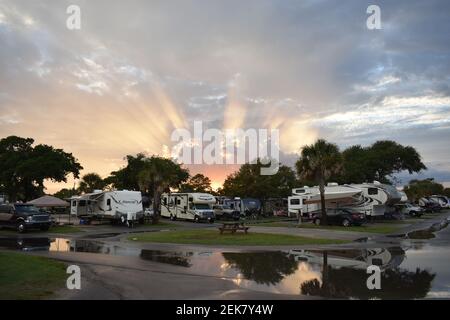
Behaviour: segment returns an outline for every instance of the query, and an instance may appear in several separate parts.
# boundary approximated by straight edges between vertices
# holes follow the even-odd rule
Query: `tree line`
[[[294,168],[280,164],[277,174],[266,176],[260,175],[260,170],[263,165],[260,160],[242,165],[237,171],[229,175],[224,182],[223,187],[216,191],[211,189],[211,179],[201,174],[191,176],[184,166],[169,159],[157,156],[147,156],[141,153],[126,156],[126,166],[112,172],[104,179],[96,173],[89,173],[82,176],[78,186],[71,189],[62,189],[54,195],[63,199],[84,193],[89,193],[97,189],[118,189],[139,190],[153,198],[153,204],[158,211],[160,195],[164,192],[175,189],[184,192],[207,192],[221,195],[258,198],[263,202],[271,198],[282,198],[290,195],[293,187],[307,185],[318,185],[323,192],[326,182],[351,183],[361,183],[376,180],[385,183],[395,183],[395,173],[407,170],[410,174],[426,169],[418,152],[412,146],[405,146],[389,140],[378,141],[369,146],[365,147],[359,145],[351,146],[341,151],[336,144],[320,139],[313,144],[303,147]],[[20,200],[27,201],[44,194],[44,180],[66,182],[68,175],[72,174],[75,178],[79,178],[80,172],[83,168],[76,158],[71,154],[44,144],[33,145],[34,139],[11,136],[0,140],[0,193],[6,193],[12,201]],[[429,188],[429,184],[438,184],[431,180],[425,181],[412,181],[404,190],[412,196],[426,195],[430,192],[443,194],[449,190]]]

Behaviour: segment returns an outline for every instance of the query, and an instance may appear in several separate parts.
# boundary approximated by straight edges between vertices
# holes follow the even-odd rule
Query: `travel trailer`
[[[196,222],[205,221],[212,223],[214,220],[214,214],[212,206],[216,203],[216,199],[213,195],[205,193],[164,193],[161,198],[161,216],[169,218],[172,220],[179,219],[192,220]]]
[[[334,183],[328,184],[325,188],[325,199],[327,209],[330,209],[346,207],[354,209],[368,216],[382,216],[387,213],[396,211],[394,205],[402,200],[402,194],[397,191],[395,187],[377,182],[372,183],[357,184],[345,185],[338,185]],[[319,186],[309,187],[297,188],[292,190],[292,196],[288,198],[288,211],[290,216],[300,214],[304,216],[321,210]]]
[[[260,214],[261,212],[261,204],[260,200],[252,198],[242,198],[236,197],[233,199],[223,199],[222,204],[224,204],[230,206],[231,208],[240,212],[241,216],[245,217],[248,216],[256,216]]]
[[[302,216],[321,211],[321,202],[319,186],[311,187],[306,186],[302,188],[294,188],[292,191],[292,196],[288,197],[288,215],[291,216],[301,214]],[[325,200],[327,208],[332,208],[347,207],[351,206],[355,203],[360,203],[362,196],[362,190],[355,187],[344,185],[338,185],[334,183],[329,183],[325,188]]]
[[[429,199],[436,202],[437,203],[443,208],[450,208],[450,199],[445,196],[435,195],[433,195],[427,198]]]
[[[69,200],[71,205],[70,210],[71,215],[74,215],[81,219],[89,221],[96,220],[110,220],[113,222],[119,222],[126,224],[131,228],[136,221],[143,223],[144,221],[144,215],[141,192],[124,190],[118,191],[105,191],[97,190],[92,193],[86,194],[77,197],[73,197]]]
[[[360,203],[352,205],[352,208],[359,210],[366,213],[366,215],[373,216],[382,216],[386,213],[391,213],[396,211],[394,205],[401,202],[403,195],[393,186],[374,181],[373,183],[355,184],[349,185],[363,190],[364,201]]]

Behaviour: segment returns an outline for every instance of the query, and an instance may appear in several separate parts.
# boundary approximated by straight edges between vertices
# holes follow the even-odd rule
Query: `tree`
[[[70,189],[64,188],[62,189],[52,195],[60,199],[68,199],[74,196],[76,196],[80,194],[79,190],[78,190],[74,188]]]
[[[325,203],[325,183],[331,176],[336,175],[341,171],[342,165],[342,156],[337,145],[328,142],[322,139],[318,139],[313,145],[305,146],[302,150],[300,158],[296,163],[297,173],[301,179],[310,179],[319,184],[319,188],[321,201],[321,210],[322,214],[321,225],[328,225]]]
[[[44,180],[50,180],[56,182],[66,182],[69,174],[77,178],[82,167],[71,153],[67,153],[60,149],[56,149],[51,146],[40,144],[33,147],[34,140],[31,138],[23,138],[15,136],[10,136],[0,140],[0,185],[4,192],[7,193],[11,201],[22,200],[27,201],[44,194]]]
[[[273,175],[261,175],[261,168],[264,166],[258,158],[256,163],[250,164],[249,163],[242,165],[238,171],[228,176],[224,182],[223,187],[220,191],[220,194],[235,197],[245,197],[256,198],[260,200],[264,207],[265,201],[269,198],[281,198],[289,196],[296,183],[296,179],[294,171],[289,167],[282,165],[280,165],[277,173]]]
[[[211,184],[211,180],[207,177],[202,174],[197,174],[189,178],[189,179],[186,183],[181,185],[180,191],[183,192],[202,192],[211,193],[212,191]]]
[[[95,173],[89,173],[84,175],[83,175],[81,180],[79,184],[79,191],[82,193],[91,193],[95,190],[102,190],[105,188],[106,184],[99,174]]]
[[[420,198],[433,195],[440,194],[444,194],[444,188],[442,184],[435,182],[433,178],[430,178],[422,180],[411,180],[407,186],[405,186],[404,191],[410,200],[414,201],[418,201]]]
[[[443,191],[443,195],[445,195],[445,196],[450,198],[450,188],[445,188]]]
[[[156,156],[152,156],[152,157],[144,159],[144,164],[143,168],[138,175],[138,181],[141,191],[148,192],[153,195],[153,209],[155,214],[159,214],[160,197],[163,192],[170,191],[170,188],[179,188],[181,184],[187,180],[189,176],[188,170],[183,168],[178,164],[169,159]]]
[[[142,153],[140,153],[135,156],[128,155],[124,158],[127,160],[127,165],[123,168],[116,171],[111,172],[110,176],[104,179],[105,185],[109,185],[113,188],[120,190],[124,189],[131,190],[140,190],[138,175],[144,169],[146,156]]]
[[[411,174],[415,172],[419,172],[427,167],[422,163],[420,154],[412,146],[403,146],[393,141],[387,140],[378,141],[368,147],[361,147],[360,145],[352,146],[343,151],[343,170],[342,175],[334,176],[334,180],[341,183],[360,183],[377,180],[383,183],[391,183],[394,174],[403,171],[407,171]]]

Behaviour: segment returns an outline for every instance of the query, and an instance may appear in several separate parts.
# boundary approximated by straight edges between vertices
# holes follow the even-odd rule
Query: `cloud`
[[[139,152],[164,153],[163,146],[170,146],[170,133],[176,128],[192,128],[194,120],[202,120],[208,128],[279,128],[283,156],[290,160],[302,145],[312,143],[317,137],[324,137],[344,147],[353,144],[370,144],[377,139],[388,138],[416,146],[429,163],[440,163],[448,159],[450,152],[441,142],[450,140],[449,108],[450,86],[449,2],[444,0],[418,1],[380,1],[383,30],[369,31],[365,25],[369,1],[286,1],[262,0],[214,2],[197,0],[185,1],[57,1],[24,1],[0,0],[0,124],[0,135],[32,136],[39,142],[51,143],[74,153],[88,170],[107,175],[118,161],[105,163],[103,159],[121,159],[125,155]],[[81,31],[71,31],[66,28],[66,7],[71,4],[79,4],[82,15]],[[217,167],[205,169],[218,179],[226,170]]]

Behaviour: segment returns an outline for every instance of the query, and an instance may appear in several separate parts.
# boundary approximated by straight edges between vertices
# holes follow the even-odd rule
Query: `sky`
[[[205,128],[267,128],[280,130],[281,163],[293,166],[302,146],[321,138],[337,143],[342,149],[355,144],[366,146],[380,139],[391,139],[405,145],[412,145],[419,151],[429,170],[413,177],[433,177],[442,182],[450,181],[450,21],[450,2],[445,0],[397,1],[256,0],[102,1],[0,0],[0,138],[12,135],[35,138],[36,143],[49,144],[74,154],[84,168],[83,173],[96,172],[105,177],[125,164],[124,156],[141,152],[163,155],[172,145],[170,134],[179,127],[192,130],[193,122],[201,119]],[[238,165],[189,165],[191,173],[203,172],[212,179],[216,188]],[[81,8],[81,30],[68,30],[66,8],[73,3]],[[381,30],[368,30],[366,8],[373,3],[381,8]],[[70,176],[67,183],[46,183],[49,194],[63,187],[72,187],[74,181]],[[401,173],[400,178],[405,183],[412,177]]]

